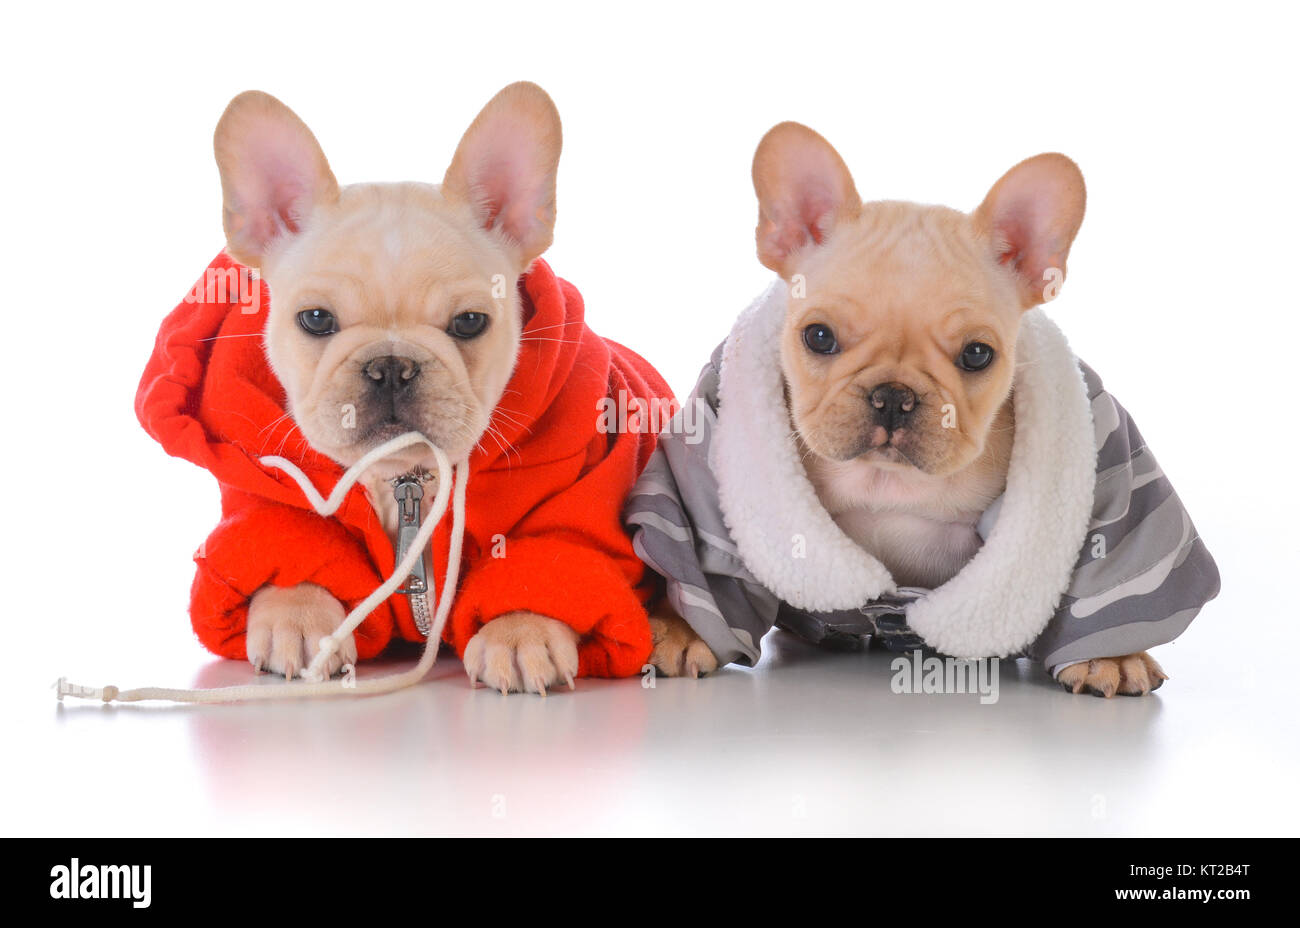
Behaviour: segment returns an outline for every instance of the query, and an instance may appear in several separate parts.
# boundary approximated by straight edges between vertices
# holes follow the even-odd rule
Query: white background
[[[1177,643],[1156,653],[1174,678],[1153,700],[1072,700],[1034,678],[982,715],[912,696],[881,710],[878,695],[794,740],[784,736],[827,699],[819,673],[848,689],[883,686],[882,665],[799,659],[692,683],[662,683],[656,716],[612,762],[599,724],[621,725],[618,706],[646,697],[634,682],[586,685],[589,696],[493,701],[446,673],[398,717],[419,733],[421,713],[462,712],[461,756],[425,766],[397,733],[371,762],[371,777],[411,775],[451,787],[475,769],[509,769],[518,790],[550,811],[508,819],[363,808],[346,823],[351,831],[791,831],[1292,832],[1299,819],[1282,786],[1295,778],[1296,523],[1297,184],[1295,12],[1286,4],[818,4],[392,4],[24,5],[8,12],[3,60],[5,321],[3,338],[4,556],[6,788],[0,832],[274,830],[289,814],[292,768],[261,776],[284,725],[336,758],[386,718],[383,710],[316,705],[281,715],[220,709],[218,749],[204,733],[217,717],[187,710],[57,710],[46,685],[61,673],[90,684],[183,684],[244,671],[211,661],[193,640],[185,613],[194,549],[216,521],[217,493],[210,475],[165,456],[134,422],[132,397],[158,325],[223,244],[211,132],[227,100],[244,88],[262,88],[290,104],[314,130],[341,182],[440,178],[462,131],[495,90],[515,79],[536,80],[554,97],[565,123],[556,242],[546,259],[584,292],[592,327],[639,350],[683,396],[712,348],[771,275],[754,258],[750,156],[763,131],[784,118],[809,123],[840,149],[864,198],[914,199],[972,209],[1007,167],[1038,151],[1063,150],[1082,166],[1089,207],[1053,317],[1139,423],[1220,564],[1225,589]],[[882,755],[899,778],[928,793],[920,818],[881,818],[856,805],[765,826],[763,799],[790,806],[778,777],[792,768],[862,797]],[[1052,768],[1065,756],[1086,774],[1062,789],[1050,777],[1000,781],[1003,809],[961,799],[934,771],[947,743],[981,756],[984,772]],[[746,784],[744,820],[707,788],[727,760],[766,778]],[[80,764],[137,784],[107,806],[93,794],[67,799]],[[537,784],[565,781],[565,765],[619,780],[565,804]],[[531,780],[501,743],[524,740],[547,773]],[[730,756],[723,705],[752,735]],[[952,736],[908,752],[909,739],[937,729]],[[298,818],[325,832],[336,823],[298,808]]]

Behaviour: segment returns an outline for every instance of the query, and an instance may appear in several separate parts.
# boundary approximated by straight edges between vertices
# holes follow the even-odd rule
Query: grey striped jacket
[[[641,559],[666,579],[669,600],[723,662],[755,663],[763,635],[776,624],[825,644],[858,647],[870,636],[896,647],[924,646],[958,658],[1030,656],[1055,672],[1074,661],[1137,652],[1175,639],[1219,589],[1218,570],[1180,501],[1133,422],[1091,369],[1074,357],[1061,333],[1040,308],[1027,312],[1022,323],[1013,393],[1017,428],[1005,493],[986,510],[977,527],[984,545],[955,577],[933,590],[895,587],[885,567],[847,537],[820,504],[799,459],[783,396],[778,351],[787,289],[778,281],[746,310],[705,368],[691,396],[661,435],[658,448],[629,497],[625,516]]]

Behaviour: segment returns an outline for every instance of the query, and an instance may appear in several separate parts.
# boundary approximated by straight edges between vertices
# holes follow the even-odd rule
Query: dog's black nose
[[[399,392],[417,378],[420,372],[420,365],[412,359],[406,357],[386,356],[372,360],[363,366],[362,373],[372,383],[372,387],[378,392],[392,394]]]
[[[916,395],[910,388],[898,383],[881,384],[869,392],[868,399],[873,412],[875,422],[891,432],[905,424],[916,406]]]

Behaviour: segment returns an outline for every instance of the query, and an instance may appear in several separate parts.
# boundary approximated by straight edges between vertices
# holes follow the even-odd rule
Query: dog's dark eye
[[[483,333],[487,327],[489,318],[485,313],[477,312],[463,312],[453,318],[447,330],[449,334],[456,338],[463,339],[472,339]]]
[[[818,323],[814,323],[804,328],[803,339],[806,346],[810,351],[820,354],[833,354],[839,349],[833,330],[828,326]]]
[[[994,356],[994,351],[989,345],[979,342],[971,342],[965,346],[958,360],[958,366],[966,371],[972,372],[982,370],[990,364]]]
[[[297,316],[297,320],[301,328],[308,333],[315,336],[325,336],[333,334],[338,330],[334,314],[326,310],[317,308],[300,311]]]

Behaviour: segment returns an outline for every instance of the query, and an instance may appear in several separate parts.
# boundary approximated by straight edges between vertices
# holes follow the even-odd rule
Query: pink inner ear
[[[284,127],[274,120],[260,120],[244,127],[241,149],[231,164],[231,201],[228,205],[234,212],[231,230],[239,236],[239,246],[250,254],[263,254],[272,242],[284,234],[296,234],[316,198],[321,195],[330,178],[322,172],[322,157],[312,138],[304,138],[295,126]]]
[[[805,189],[799,211],[806,234],[815,244],[821,245],[825,240],[829,223],[827,221],[837,206],[836,198],[830,189],[822,181],[811,181]]]
[[[272,202],[279,204],[276,213],[276,217],[285,229],[294,235],[300,231],[301,214],[303,203],[306,198],[307,193],[302,184],[294,180],[286,180],[273,193]]]
[[[810,246],[820,246],[826,242],[840,212],[850,200],[856,201],[856,192],[838,156],[820,137],[810,139],[801,135],[788,136],[773,143],[777,146],[766,155],[760,151],[755,169],[760,205],[759,253],[761,259],[770,266],[784,265],[793,254]]]
[[[1053,224],[1056,219],[1046,204],[1027,198],[1010,205],[1010,210],[996,221],[995,230],[1003,246],[997,263],[1007,264],[1029,283],[1036,286],[1047,270],[1062,263],[1061,244]]]
[[[517,130],[510,133],[504,125],[499,131],[488,130],[464,156],[469,171],[468,182],[471,194],[480,213],[484,228],[498,231],[515,244],[530,245],[543,227],[549,189],[549,176],[545,167],[540,165],[530,154],[535,145],[519,139]]]
[[[812,174],[806,174],[791,186],[787,198],[767,204],[772,213],[765,216],[759,233],[760,256],[767,260],[785,261],[794,253],[811,245],[821,245],[826,241],[834,211],[839,207],[840,201],[825,180]]]
[[[535,215],[526,204],[534,202],[537,196],[535,187],[530,188],[525,176],[526,166],[518,152],[479,164],[470,183],[473,195],[481,211],[485,228],[498,230],[515,243],[526,241]]]
[[[273,241],[285,233],[296,234],[300,231],[302,203],[305,192],[300,183],[285,181],[279,184],[269,183],[256,199],[241,215],[238,231],[252,240],[260,249],[264,249]]]
[[[783,257],[787,256],[811,244],[820,245],[826,240],[826,218],[834,208],[834,201],[829,192],[824,189],[802,189],[792,203],[775,205],[775,213],[766,222],[764,232],[765,245],[770,251]]]
[[[1071,244],[1082,220],[1086,195],[1082,177],[1074,163],[1063,155],[1048,153],[1025,160],[1008,171],[994,186],[973,215],[976,228],[993,250],[999,264],[1014,271],[1024,307],[1033,306],[1053,298],[1064,271]]]
[[[1006,220],[995,226],[998,239],[999,254],[998,263],[1005,265],[1009,264],[1013,269],[1018,271],[1021,264],[1025,239],[1023,231],[1019,224],[1011,220]]]
[[[309,172],[315,167],[311,151],[293,144],[292,140],[268,140],[266,145],[253,153],[249,160],[251,198],[247,201],[251,209],[261,212],[275,235],[285,230],[296,234],[303,215],[305,202],[310,196]]]
[[[1000,241],[999,263],[1008,264],[1018,273],[1035,283],[1047,269],[1059,260],[1059,245],[1053,225],[1055,220],[1050,204],[1039,198],[1024,195],[1003,206],[995,220],[994,229]]]

